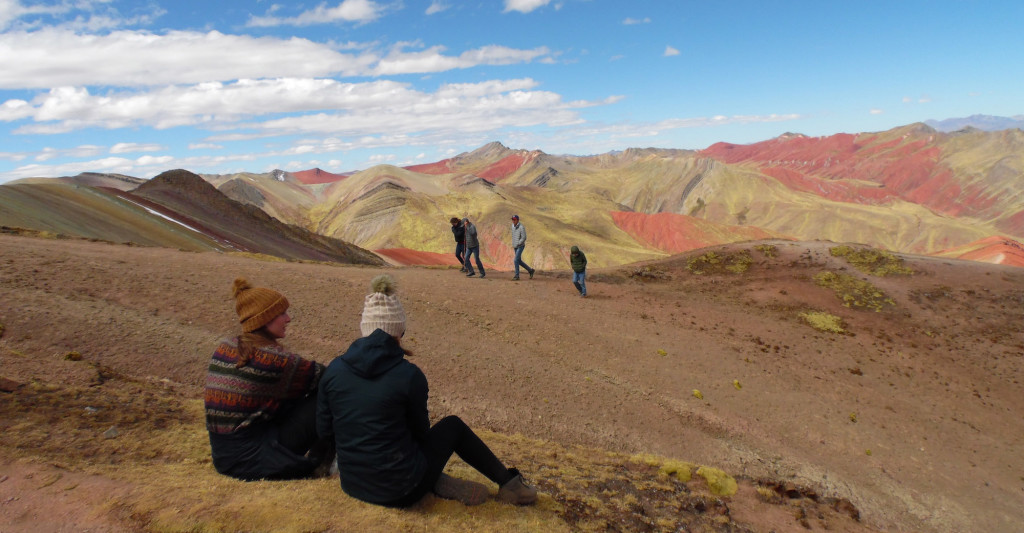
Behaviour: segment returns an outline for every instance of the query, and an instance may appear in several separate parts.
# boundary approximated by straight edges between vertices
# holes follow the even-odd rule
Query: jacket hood
[[[572,246],[571,248],[571,252],[572,254],[576,254],[579,253],[580,250],[579,250],[578,246]]]
[[[404,352],[396,339],[381,329],[375,329],[370,335],[356,340],[345,354],[342,359],[352,370],[356,375],[366,378],[373,378],[386,372],[404,360]]]

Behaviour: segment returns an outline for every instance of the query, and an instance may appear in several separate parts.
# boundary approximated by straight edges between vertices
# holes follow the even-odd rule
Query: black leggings
[[[390,507],[408,507],[422,499],[435,485],[452,454],[456,454],[464,461],[492,481],[501,486],[513,477],[509,471],[480,438],[458,416],[447,416],[430,428],[421,449],[427,460],[427,469],[423,479],[408,495],[383,505]]]
[[[290,405],[283,405],[277,417],[280,421],[276,424],[278,428],[278,443],[297,455],[304,455],[311,451],[311,458],[318,459],[325,454],[325,449],[333,445],[333,439],[320,440],[316,428],[316,417],[317,395],[311,394],[304,398],[296,400]]]

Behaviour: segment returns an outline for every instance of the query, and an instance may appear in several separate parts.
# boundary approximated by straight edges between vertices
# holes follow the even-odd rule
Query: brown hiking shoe
[[[489,498],[489,492],[483,484],[471,481],[455,478],[444,473],[443,472],[433,488],[434,494],[443,499],[456,500],[468,506],[478,505],[483,503]]]
[[[513,468],[508,470],[515,475],[514,477],[501,486],[497,495],[497,500],[506,503],[518,505],[527,505],[535,503],[537,499],[537,490],[527,485],[519,471]]]

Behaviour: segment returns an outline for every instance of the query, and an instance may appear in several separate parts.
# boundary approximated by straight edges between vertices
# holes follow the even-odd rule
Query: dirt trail
[[[854,502],[866,525],[892,530],[937,531],[1008,531],[1024,527],[1024,445],[1018,424],[1024,413],[1024,269],[914,257],[908,260],[917,275],[869,279],[895,301],[881,312],[851,310],[810,278],[826,268],[868,279],[828,253],[827,243],[778,243],[777,258],[758,256],[748,273],[694,276],[680,259],[657,264],[635,277],[636,267],[590,272],[588,299],[578,298],[567,269],[512,283],[509,272],[489,271],[486,279],[470,279],[451,268],[391,268],[410,321],[405,343],[430,380],[432,417],[458,413],[472,425],[498,432],[630,453],[652,453],[715,466],[754,479],[789,481]],[[0,235],[0,377],[19,383],[37,381],[89,386],[111,371],[148,383],[174,388],[183,400],[200,399],[208,356],[217,339],[235,330],[229,287],[236,276],[282,291],[293,304],[287,346],[326,364],[358,336],[359,313],[370,279],[384,269],[260,261],[228,255]],[[51,474],[46,468],[6,461],[0,467],[0,509],[14,532],[12,513],[43,515],[24,500],[34,493],[22,478],[26,468],[40,468],[32,479]],[[810,308],[843,317],[848,334],[820,333],[797,316]],[[84,497],[56,508],[95,517],[95,500]],[[100,517],[95,531],[117,530],[117,519]],[[82,361],[66,359],[73,350]]]

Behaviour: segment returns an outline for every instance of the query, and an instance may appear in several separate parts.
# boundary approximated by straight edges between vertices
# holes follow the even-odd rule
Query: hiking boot
[[[537,491],[526,484],[523,478],[517,469],[513,468],[508,471],[514,474],[514,477],[501,486],[497,495],[497,500],[506,503],[518,505],[526,505],[533,504],[537,499]]]
[[[458,501],[468,506],[478,505],[484,503],[489,498],[489,492],[486,486],[477,482],[455,478],[442,472],[433,489],[434,494],[441,498]]]
[[[519,276],[514,276],[514,277],[510,279],[513,281],[518,281],[520,280]]]
[[[470,272],[465,276],[469,277],[473,277],[475,276],[475,272]]]
[[[465,271],[466,273],[466,269],[463,267],[462,269],[461,267],[459,271],[464,273]]]
[[[481,273],[480,278],[482,279],[486,277],[486,274],[485,273]]]
[[[535,269],[533,269],[529,271],[529,279],[533,279],[535,273]]]

